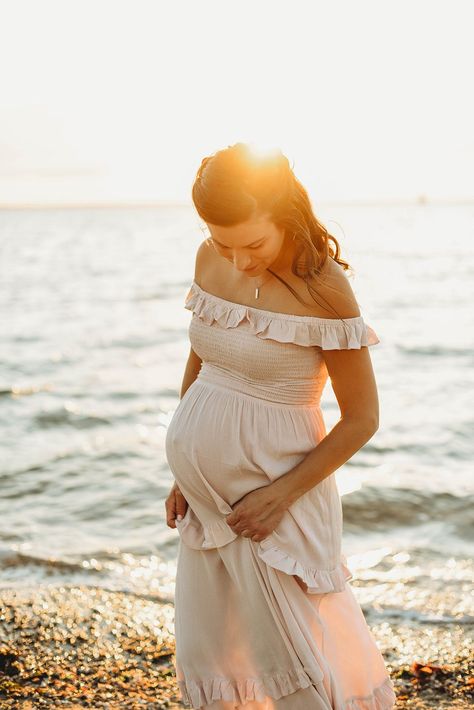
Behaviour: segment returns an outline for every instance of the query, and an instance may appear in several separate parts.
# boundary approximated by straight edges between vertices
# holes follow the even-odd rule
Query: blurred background
[[[355,269],[352,285],[363,315],[382,341],[370,350],[379,389],[381,420],[377,433],[336,475],[343,499],[345,551],[355,578],[352,584],[370,623],[381,628],[406,623],[462,628],[472,622],[473,426],[472,390],[473,380],[474,218],[472,66],[471,2],[316,2],[120,1],[0,1],[0,292],[2,315],[0,371],[0,588],[36,583],[96,585],[172,601],[178,533],[166,526],[164,502],[173,481],[164,454],[165,431],[177,405],[189,344],[184,299],[193,277],[195,252],[204,235],[191,201],[191,186],[202,157],[239,140],[282,149],[309,193],[317,216],[342,245],[342,255]],[[335,425],[339,411],[329,382],[322,401],[327,428]]]

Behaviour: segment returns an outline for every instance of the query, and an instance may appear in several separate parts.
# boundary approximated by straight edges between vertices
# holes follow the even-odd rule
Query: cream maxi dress
[[[378,337],[360,316],[343,320],[277,313],[231,302],[205,291],[193,280],[184,305],[193,313],[189,327],[190,344],[203,362],[197,378],[186,391],[172,417],[166,434],[166,454],[171,471],[188,503],[186,514],[177,525],[179,540],[175,593],[176,678],[186,707],[216,710],[387,710],[395,705],[393,685],[382,657],[348,581],[353,577],[341,552],[342,508],[334,473],[291,504],[276,529],[260,543],[234,533],[224,520],[235,502],[254,489],[267,485],[299,463],[326,434],[319,400],[328,376],[322,355],[323,349],[351,349],[379,343]]]

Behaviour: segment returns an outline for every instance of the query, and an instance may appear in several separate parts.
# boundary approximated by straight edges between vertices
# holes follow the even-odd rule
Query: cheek
[[[278,249],[276,249],[274,245],[273,245],[263,248],[259,253],[259,259],[264,260],[271,260],[275,259],[278,254]]]
[[[253,252],[249,257],[252,262],[256,264],[267,261],[271,258],[271,254],[268,249],[260,249]]]

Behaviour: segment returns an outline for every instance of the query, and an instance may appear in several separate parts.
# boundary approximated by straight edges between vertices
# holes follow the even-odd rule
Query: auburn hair
[[[277,228],[283,229],[286,236],[295,240],[296,246],[291,268],[292,273],[305,281],[309,294],[319,305],[318,292],[314,286],[325,279],[323,268],[329,256],[344,269],[352,271],[352,267],[341,258],[339,242],[315,216],[307,191],[295,175],[286,156],[279,150],[263,156],[257,155],[248,144],[239,142],[203,158],[192,186],[192,199],[199,216],[207,223],[223,226],[233,226],[247,221],[260,214],[267,215]],[[292,287],[282,277],[267,269],[287,287],[300,302],[304,303]]]

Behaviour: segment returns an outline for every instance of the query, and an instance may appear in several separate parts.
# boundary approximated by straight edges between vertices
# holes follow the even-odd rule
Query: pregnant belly
[[[238,392],[210,386],[195,379],[181,400],[168,426],[165,445],[169,466],[179,486],[185,492],[210,496],[217,495],[231,505],[251,490],[267,485],[299,463],[314,446],[324,433],[322,420],[318,409],[303,409],[293,410],[288,407],[276,407],[260,399],[242,395]]]
[[[171,422],[166,437],[166,453],[169,466],[177,483],[190,504],[194,501],[198,501],[202,504],[208,503],[221,509],[219,502],[224,501],[231,506],[249,492],[270,483],[269,477],[257,466],[251,464],[246,456],[242,455],[240,462],[235,455],[229,457],[231,445],[230,440],[215,438],[212,444],[206,440],[207,429],[201,420],[195,420],[192,427],[181,428],[178,423]]]
[[[191,386],[181,400],[169,424],[165,443],[167,459],[173,475],[189,505],[186,516],[177,526],[185,542],[196,549],[226,544],[236,536],[224,521],[236,503],[248,493],[269,484],[296,465],[314,445],[314,441],[321,432],[317,412],[301,409],[296,413],[288,408],[262,407],[258,400],[205,387],[198,383]],[[302,496],[288,508],[277,529],[270,537],[268,544],[277,544],[291,550],[291,540],[300,540],[300,522],[305,520],[304,538],[314,538],[312,545],[320,548],[322,557],[334,550],[340,536],[340,503],[334,476],[330,476]]]

